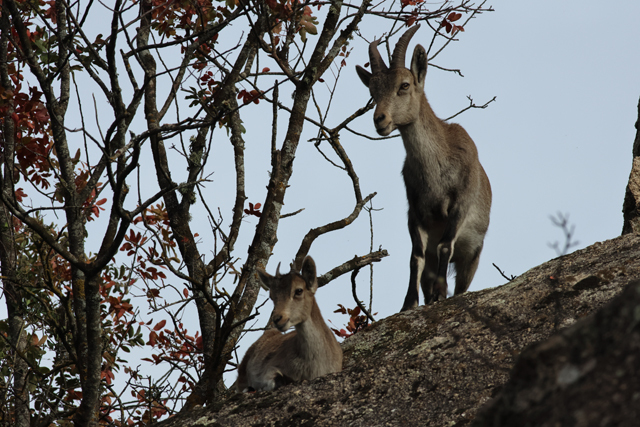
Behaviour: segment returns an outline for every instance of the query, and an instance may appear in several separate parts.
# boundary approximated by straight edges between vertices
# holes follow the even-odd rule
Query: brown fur
[[[420,44],[415,47],[410,70],[404,67],[405,52],[409,41],[419,26],[415,26],[407,31],[396,44],[390,68],[386,66],[377,49],[377,40],[371,43],[369,51],[372,74],[361,67],[356,67],[359,77],[368,88],[377,105],[374,114],[374,123],[379,134],[385,136],[397,128],[400,132],[406,152],[403,174],[409,206],[408,223],[412,244],[409,287],[402,310],[418,306],[418,288],[422,287],[426,303],[447,297],[447,267],[450,262],[456,265],[455,295],[467,290],[475,274],[489,221],[492,194],[489,180],[478,158],[477,148],[469,135],[460,125],[447,123],[439,119],[430,107],[424,92],[427,63],[426,52]]]

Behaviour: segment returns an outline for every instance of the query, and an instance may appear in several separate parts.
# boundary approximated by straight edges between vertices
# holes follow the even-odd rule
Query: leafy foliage
[[[338,304],[338,309],[333,312],[349,315],[349,319],[344,328],[339,329],[331,328],[334,333],[339,337],[343,338],[347,338],[364,329],[369,325],[369,319],[365,314],[361,314],[361,310],[359,306],[354,307],[353,309],[349,308],[345,308],[342,304]]]
[[[340,132],[350,132],[349,123],[370,109],[353,104],[354,113],[330,130],[328,116],[339,78],[350,59],[355,31],[365,18],[389,23],[434,20],[452,34],[463,30],[454,24],[463,14],[483,11],[446,2],[429,12],[424,1],[402,1],[401,5],[363,3],[346,11],[341,2],[202,0],[117,0],[113,5],[100,2],[71,4],[52,0],[1,0],[0,25],[0,262],[3,296],[9,315],[0,322],[0,383],[7,392],[0,396],[0,425],[147,425],[196,405],[221,401],[227,394],[222,374],[235,368],[234,354],[246,323],[259,314],[254,307],[260,287],[254,271],[265,266],[276,244],[280,214],[305,125],[317,130],[316,147],[328,145],[353,183],[355,213],[323,226],[315,226],[301,244],[295,259],[303,259],[317,236],[349,226],[372,195],[362,197],[355,168],[339,142]],[[263,166],[269,169],[267,186],[260,202],[247,203],[245,179],[259,180],[245,166],[245,155],[247,123],[265,111],[286,122],[285,138],[269,127],[272,149]],[[211,186],[216,158],[231,144],[233,172],[220,180],[236,190],[232,206],[222,206]],[[367,325],[363,315],[341,305],[341,313],[351,316],[347,327],[337,332],[347,337]],[[248,250],[238,255],[235,244],[248,216],[259,223],[246,227],[253,238]],[[351,259],[333,270],[345,274],[354,265]],[[306,116],[310,99],[314,106],[319,118]]]

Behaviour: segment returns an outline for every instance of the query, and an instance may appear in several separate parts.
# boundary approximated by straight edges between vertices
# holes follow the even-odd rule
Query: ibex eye
[[[299,288],[295,290],[295,295],[298,296],[302,295],[303,291],[303,289],[301,288]]]
[[[405,82],[406,83],[402,83],[401,85],[401,89],[405,90],[409,88],[410,86],[410,84]]]

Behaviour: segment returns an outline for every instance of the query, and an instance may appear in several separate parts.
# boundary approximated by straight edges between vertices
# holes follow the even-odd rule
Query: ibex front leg
[[[425,271],[425,257],[428,240],[428,236],[425,230],[420,227],[410,216],[409,221],[409,230],[412,243],[412,249],[410,261],[410,277],[408,290],[401,312],[419,306],[419,291],[421,283],[425,280],[429,280],[432,282],[435,277],[435,270],[430,270],[433,272],[429,278],[429,269]],[[423,272],[425,275],[423,278]]]

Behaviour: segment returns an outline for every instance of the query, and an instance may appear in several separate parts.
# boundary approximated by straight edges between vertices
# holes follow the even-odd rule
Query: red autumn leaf
[[[73,390],[68,390],[68,392],[67,394],[69,399],[76,400],[82,400],[82,396],[83,396],[82,392],[80,392]]]
[[[244,213],[248,215],[253,215],[259,217],[261,217],[261,213],[258,209],[261,207],[261,203],[257,203],[254,207],[253,203],[249,202],[249,209],[244,209]]]
[[[276,0],[266,0],[266,3],[269,7],[271,9],[274,11],[275,11],[279,8],[277,7],[280,6]]]
[[[166,320],[161,320],[154,328],[155,331],[157,331],[163,328],[166,324],[167,323]]]
[[[451,12],[447,18],[449,21],[454,22],[458,20],[462,17],[462,15],[461,13]]]
[[[262,72],[265,73],[270,71],[270,68],[266,67],[262,69]]]
[[[184,288],[183,293],[183,294],[185,297],[186,298],[190,297],[189,296],[189,292],[187,288]]]
[[[156,345],[157,341],[157,334],[153,331],[151,331],[149,335],[149,341],[147,344],[152,346],[152,347]]]
[[[147,292],[147,298],[158,298],[160,295],[160,290],[158,289],[149,289]]]
[[[105,378],[106,383],[110,385],[114,377],[114,374],[110,371],[112,370],[105,370],[101,372],[101,379]]]
[[[251,98],[252,96],[251,101],[255,103],[255,104],[259,104],[259,100],[260,94],[255,90],[253,90],[250,92]]]
[[[18,188],[15,192],[16,201],[20,203],[24,200],[22,199],[27,196],[26,192],[25,194],[22,188]]]
[[[452,24],[450,22],[446,21],[445,20],[445,24],[447,33],[451,33],[452,31]]]

